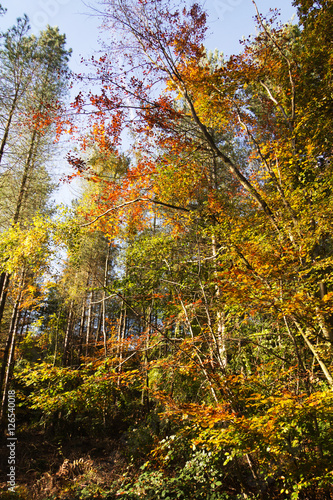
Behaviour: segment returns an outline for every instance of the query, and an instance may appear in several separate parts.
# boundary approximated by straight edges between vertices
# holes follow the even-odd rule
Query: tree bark
[[[13,225],[17,224],[19,220],[20,215],[26,192],[28,177],[30,171],[31,163],[33,158],[35,146],[35,142],[37,137],[37,131],[38,130],[34,129],[32,135],[29,149],[22,178],[13,219]],[[1,323],[3,316],[4,309],[6,304],[7,295],[7,291],[10,280],[10,274],[5,272],[5,276],[1,280],[2,284],[1,288],[0,305],[0,323]]]
[[[89,354],[89,350],[90,352],[89,346],[91,338],[91,334],[92,314],[92,303],[93,291],[89,291],[88,304],[89,302],[88,308],[87,327],[86,333],[85,350],[85,354],[86,358]]]
[[[63,366],[67,366],[68,365],[69,345],[71,329],[72,324],[73,312],[74,303],[71,299],[66,329],[64,342],[63,359]]]
[[[0,378],[1,398],[0,421],[0,427],[2,427],[4,422],[7,397],[7,395],[11,379],[13,365],[14,359],[15,345],[17,336],[17,330],[19,314],[19,308],[21,300],[22,294],[22,289],[23,283],[21,282],[20,290],[17,298],[14,305],[11,319],[7,341],[5,349],[3,361]]]

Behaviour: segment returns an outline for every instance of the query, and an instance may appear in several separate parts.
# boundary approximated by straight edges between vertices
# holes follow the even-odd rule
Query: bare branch
[[[114,211],[116,211],[126,206],[131,205],[138,202],[146,202],[155,204],[163,206],[167,208],[188,212],[190,212],[190,210],[184,207],[182,207],[167,203],[157,200],[146,198],[142,198],[140,197],[133,200],[128,201],[114,207],[109,208],[109,209],[95,217],[93,220],[86,223],[80,225],[81,227],[85,227],[91,225],[101,218]]]
[[[291,62],[289,58],[281,48],[280,46],[271,34],[263,22],[262,18],[260,14],[257,6],[255,0],[251,0],[256,10],[258,20],[260,25],[268,37],[281,55],[287,63],[288,67],[289,78],[291,86],[291,95],[292,93],[291,100],[291,123],[292,127],[296,115],[295,110],[295,95],[296,93],[294,80],[292,74],[292,66]]]

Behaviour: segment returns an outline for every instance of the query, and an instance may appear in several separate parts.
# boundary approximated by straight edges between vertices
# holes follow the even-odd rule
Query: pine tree
[[[47,27],[38,37],[29,34],[28,17],[17,20],[17,24],[5,34],[1,53],[2,91],[6,96],[3,106],[3,134],[0,150],[0,159],[3,168],[0,187],[1,193],[1,211],[2,231],[10,228],[28,231],[36,214],[45,212],[47,202],[52,186],[47,164],[54,149],[53,145],[61,117],[61,105],[66,94],[68,71],[67,64],[70,52],[65,49],[65,36],[60,34],[58,28]],[[14,300],[12,319],[9,324],[9,330],[3,357],[1,374],[2,410],[3,410],[12,367],[17,330],[14,326],[20,305],[20,295],[26,281],[22,279],[18,298]],[[8,269],[8,260],[3,259],[0,283],[0,321],[1,323],[7,301],[13,269]],[[25,275],[30,271],[25,268],[14,270],[14,277]],[[13,291],[17,286],[12,282]]]

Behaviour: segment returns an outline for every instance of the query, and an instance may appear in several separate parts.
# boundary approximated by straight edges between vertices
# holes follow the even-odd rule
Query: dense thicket
[[[114,36],[102,57],[91,60],[95,91],[82,91],[71,106],[89,122],[89,133],[77,129],[69,159],[82,183],[82,195],[57,230],[57,237],[67,249],[66,260],[31,328],[22,328],[13,383],[21,397],[21,426],[33,425],[49,439],[77,438],[114,439],[121,467],[109,458],[110,478],[103,476],[103,467],[92,461],[64,462],[52,484],[45,474],[33,491],[38,498],[53,494],[67,498],[136,498],[227,499],[254,498],[332,499],[332,343],[333,339],[332,240],[332,53],[333,5],[326,1],[296,0],[299,24],[279,25],[274,12],[269,20],[257,13],[258,35],[245,42],[241,53],[226,60],[205,50],[206,14],[198,4],[188,8],[162,0],[102,0],[101,6],[105,29]],[[123,139],[132,144],[125,155],[122,151]]]

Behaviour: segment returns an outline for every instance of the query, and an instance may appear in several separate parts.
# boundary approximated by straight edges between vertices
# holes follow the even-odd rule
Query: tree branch
[[[133,200],[128,201],[114,207],[109,208],[109,209],[95,217],[95,219],[86,223],[80,225],[80,227],[85,227],[91,225],[97,221],[111,212],[116,211],[124,207],[141,201],[142,202],[146,202],[155,204],[160,205],[164,207],[187,212],[190,212],[190,209],[189,209],[160,201],[148,198],[142,198],[140,197]]]

